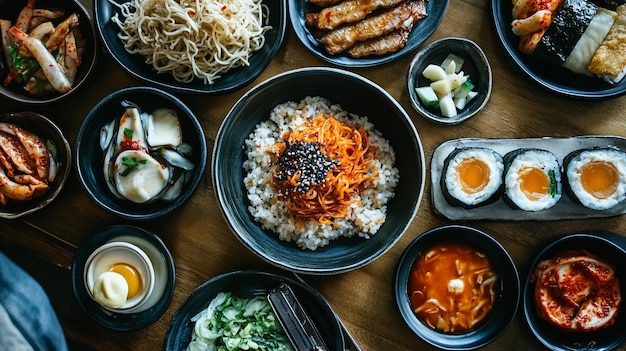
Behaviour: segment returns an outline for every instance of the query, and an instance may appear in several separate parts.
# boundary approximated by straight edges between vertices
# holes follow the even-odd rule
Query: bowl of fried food
[[[160,89],[148,87],[130,87],[113,92],[105,97],[88,112],[78,132],[75,149],[76,170],[80,181],[90,198],[99,206],[108,212],[126,219],[139,220],[148,220],[168,214],[179,208],[191,197],[203,178],[207,156],[207,147],[203,129],[195,115],[180,99]]]
[[[417,131],[403,108],[382,88],[357,74],[334,68],[310,67],[285,72],[261,83],[242,96],[227,115],[219,129],[213,153],[212,172],[218,203],[229,226],[244,245],[265,260],[284,269],[311,274],[334,274],[358,268],[378,258],[397,242],[410,224],[418,208],[423,192],[425,169],[423,150]]]
[[[65,185],[71,168],[71,153],[70,146],[61,129],[49,118],[34,112],[18,112],[0,114],[0,218],[15,219],[40,210],[55,200]]]
[[[626,335],[621,332],[626,326],[626,317],[623,313],[623,294],[626,282],[626,272],[622,264],[626,258],[626,241],[622,235],[610,232],[592,230],[563,236],[550,243],[536,255],[524,284],[523,307],[525,318],[533,334],[547,349],[556,350],[589,349],[614,350],[626,341]]]
[[[0,5],[3,9],[0,19],[0,31],[2,39],[2,50],[0,50],[0,77],[3,81],[0,85],[0,93],[10,99],[27,104],[42,104],[54,102],[70,96],[87,81],[95,65],[97,56],[96,34],[90,13],[79,0],[29,0],[9,1],[1,0]]]
[[[515,318],[519,302],[520,292],[520,284],[518,272],[514,262],[504,247],[488,234],[474,228],[458,225],[451,225],[434,228],[420,235],[408,245],[398,262],[395,279],[395,294],[397,306],[405,322],[418,337],[430,344],[444,350],[474,350],[486,346],[501,336]]]

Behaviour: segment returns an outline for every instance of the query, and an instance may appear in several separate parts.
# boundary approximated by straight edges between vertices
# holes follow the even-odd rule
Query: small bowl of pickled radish
[[[84,282],[91,298],[102,307],[113,312],[124,313],[132,313],[142,308],[143,304],[148,300],[154,288],[155,283],[154,279],[155,273],[153,265],[148,255],[138,246],[127,242],[119,241],[113,241],[105,244],[96,249],[88,258],[84,269]]]
[[[447,37],[432,42],[417,53],[410,64],[407,76],[407,87],[412,106],[422,116],[437,123],[453,125],[458,124],[476,115],[486,106],[491,94],[493,80],[491,67],[483,50],[474,42],[465,38]]]
[[[426,342],[438,348],[448,350],[473,350],[484,347],[497,339],[513,321],[517,312],[521,293],[519,275],[513,260],[504,247],[489,234],[471,227],[459,225],[448,225],[431,229],[420,235],[407,246],[398,263],[395,278],[395,296],[398,309],[405,322],[414,334]]]

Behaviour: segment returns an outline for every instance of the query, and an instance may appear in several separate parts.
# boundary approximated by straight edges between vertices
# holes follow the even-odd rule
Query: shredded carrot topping
[[[359,193],[368,188],[373,188],[378,171],[372,163],[378,156],[378,148],[371,145],[366,131],[362,128],[357,128],[351,124],[339,121],[332,116],[325,116],[320,114],[311,121],[303,123],[298,129],[287,131],[283,137],[285,142],[276,145],[276,153],[278,160],[273,170],[273,184],[278,190],[278,195],[286,204],[290,215],[300,224],[304,221],[315,220],[323,224],[331,224],[335,218],[345,218],[348,213],[348,207],[354,203],[359,202]],[[332,162],[324,178],[315,183],[309,179],[306,187],[302,187],[301,180],[312,177],[304,166],[286,176],[284,172],[278,177],[281,167],[281,156],[293,143],[310,143],[319,149],[323,155]],[[312,153],[303,157],[317,157],[320,162],[319,157]],[[309,160],[303,159],[298,164],[305,165]]]

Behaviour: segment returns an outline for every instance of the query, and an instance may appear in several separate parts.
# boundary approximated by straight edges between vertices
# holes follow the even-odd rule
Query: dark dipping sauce
[[[409,299],[413,310],[420,320],[433,329],[446,333],[460,334],[474,330],[489,314],[499,292],[497,286],[498,278],[487,256],[472,246],[462,243],[443,243],[433,246],[419,255],[413,264],[409,277],[408,286]]]

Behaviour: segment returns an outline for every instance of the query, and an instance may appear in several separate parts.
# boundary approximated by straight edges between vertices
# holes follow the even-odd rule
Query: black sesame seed
[[[279,156],[277,164],[278,168],[275,177],[279,182],[283,182],[299,173],[298,185],[293,189],[298,192],[305,193],[313,186],[323,183],[329,170],[337,166],[340,162],[331,160],[321,151],[319,143],[313,142],[305,142],[297,141],[292,144],[288,143],[283,153]]]

